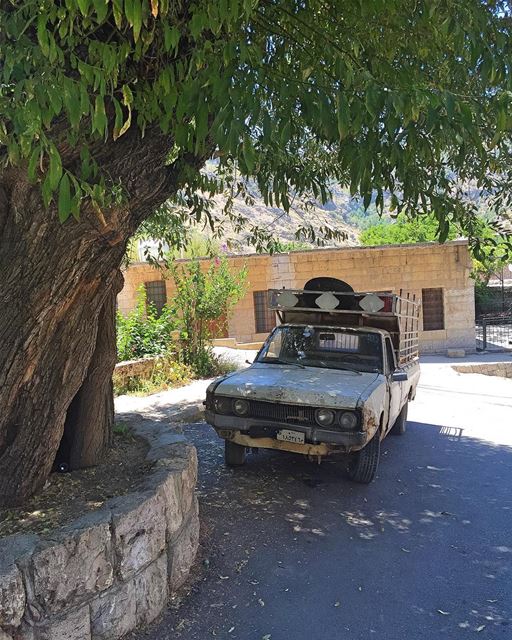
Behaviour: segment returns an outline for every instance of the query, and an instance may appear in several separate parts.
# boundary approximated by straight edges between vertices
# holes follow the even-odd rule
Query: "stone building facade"
[[[248,285],[246,295],[236,306],[228,322],[226,336],[239,343],[259,343],[265,338],[276,320],[266,305],[266,291],[273,288],[302,288],[309,279],[318,276],[329,276],[345,280],[357,291],[383,291],[414,294],[422,304],[420,323],[420,348],[423,353],[443,353],[450,349],[463,349],[469,352],[475,351],[474,285],[470,277],[471,263],[467,240],[457,240],[442,245],[434,243],[370,247],[355,247],[292,252],[284,254],[230,256],[229,261],[234,271],[246,265],[248,269]],[[137,288],[145,284],[149,297],[158,306],[173,297],[173,280],[163,278],[162,273],[146,263],[136,263],[125,271],[125,285],[118,298],[118,308],[125,313],[135,306]]]

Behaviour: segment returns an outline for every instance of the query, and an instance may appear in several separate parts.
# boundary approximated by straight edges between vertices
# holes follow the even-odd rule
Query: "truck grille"
[[[315,408],[309,407],[304,407],[293,405],[279,404],[250,400],[250,415],[257,418],[273,420],[278,422],[302,425],[315,425]]]

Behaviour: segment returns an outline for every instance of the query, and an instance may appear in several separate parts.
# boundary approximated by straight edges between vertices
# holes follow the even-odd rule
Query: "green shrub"
[[[171,265],[170,272],[175,282],[176,292],[172,305],[180,330],[180,353],[182,361],[191,367],[198,377],[208,377],[216,375],[219,366],[210,344],[212,322],[227,318],[233,307],[244,296],[247,271],[245,267],[236,273],[231,273],[226,258],[215,258],[206,270],[202,269],[201,263],[197,258],[185,264]]]
[[[159,315],[153,304],[147,304],[146,292],[143,285],[138,289],[136,306],[132,311],[125,315],[119,312],[117,314],[117,352],[119,361],[130,360],[145,357],[163,355],[173,346],[171,334],[177,327],[176,313],[166,304]]]

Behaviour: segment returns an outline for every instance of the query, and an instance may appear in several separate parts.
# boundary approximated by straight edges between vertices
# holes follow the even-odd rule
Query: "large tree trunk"
[[[126,204],[104,212],[98,218],[91,209],[83,211],[79,223],[71,219],[60,225],[54,210],[46,211],[42,206],[39,187],[28,184],[24,169],[0,170],[0,505],[18,504],[42,487],[52,467],[63,433],[68,409],[86,377],[96,344],[99,315],[120,268],[128,240],[142,220],[182,185],[183,167],[198,166],[205,159],[181,158],[172,165],[165,165],[172,142],[157,131],[148,129],[142,141],[136,130],[130,130],[115,143],[110,142],[93,151],[99,166],[114,184],[122,183],[128,195]],[[74,157],[63,149],[64,166],[73,167]]]
[[[65,424],[63,436],[56,459],[57,465],[64,465],[71,470],[92,466],[99,463],[110,444],[114,419],[114,409],[112,376],[117,358],[116,350],[115,331],[116,298],[123,285],[123,277],[120,271],[107,295],[99,316],[96,344],[89,366],[86,377],[68,409]]]

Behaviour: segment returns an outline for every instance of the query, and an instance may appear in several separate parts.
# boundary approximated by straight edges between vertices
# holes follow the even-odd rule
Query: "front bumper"
[[[369,438],[367,431],[339,431],[327,430],[320,427],[274,422],[267,419],[261,419],[248,417],[244,418],[234,416],[218,414],[206,409],[205,420],[219,432],[235,431],[255,439],[261,438],[270,439],[276,439],[276,433],[281,429],[285,429],[304,433],[306,444],[313,445],[325,444],[330,445],[341,451],[349,451],[358,450],[365,446]],[[220,433],[221,437],[226,437],[226,434]]]

